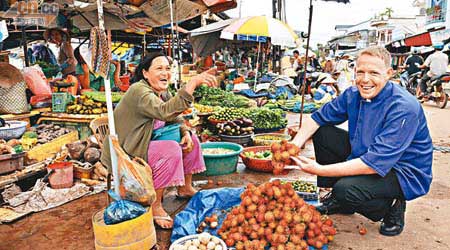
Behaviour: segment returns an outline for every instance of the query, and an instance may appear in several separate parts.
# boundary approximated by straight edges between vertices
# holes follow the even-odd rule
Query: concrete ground
[[[420,250],[431,249],[450,249],[450,153],[442,153],[435,151],[434,155],[433,172],[434,179],[429,194],[407,204],[406,225],[404,232],[399,236],[390,238],[378,234],[379,223],[373,223],[361,216],[357,215],[346,216],[342,215],[333,215],[338,232],[336,239],[328,248],[332,250],[395,250],[416,249]],[[15,249],[26,250],[30,249],[39,250],[55,249],[62,250],[94,249],[94,238],[91,221],[93,213],[106,206],[106,197],[104,193],[82,198],[57,208],[31,215],[11,224],[0,225],[0,250],[11,250]],[[425,104],[424,107],[434,144],[444,146],[450,146],[450,106],[442,110],[432,105]],[[224,182],[219,186],[239,186],[249,182],[260,183],[269,180],[272,175],[263,173],[257,173],[240,168],[238,173],[225,176],[211,177],[215,183],[204,188],[218,187],[217,181]],[[174,191],[170,189],[163,203],[170,214],[174,215],[182,209],[187,202],[174,199]],[[168,249],[170,232],[158,230],[158,240],[161,249]],[[366,235],[361,236],[358,232],[360,226],[366,227],[368,231]],[[298,116],[290,116],[290,121],[296,121]],[[311,153],[311,145],[308,145],[306,154]],[[204,177],[196,177],[196,179],[207,179]],[[292,172],[288,175],[300,175]]]

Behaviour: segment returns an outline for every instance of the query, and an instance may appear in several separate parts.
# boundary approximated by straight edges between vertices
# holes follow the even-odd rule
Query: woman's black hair
[[[158,57],[163,56],[167,58],[170,63],[173,62],[161,51],[157,52],[152,52],[147,55],[141,62],[135,70],[135,73],[132,79],[131,80],[131,84],[132,84],[141,80],[144,79],[143,72],[141,71],[145,70],[148,70],[150,67],[154,59]]]
[[[81,56],[80,49],[78,46],[74,51],[74,56],[77,61],[80,65],[84,65],[87,64],[83,57]]]

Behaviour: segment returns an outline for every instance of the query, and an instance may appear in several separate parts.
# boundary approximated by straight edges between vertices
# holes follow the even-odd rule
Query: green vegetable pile
[[[248,118],[252,120],[256,129],[266,129],[281,128],[286,127],[287,123],[287,119],[285,118],[284,117],[285,113],[283,110],[277,109],[270,109],[266,108],[262,107],[264,108],[258,108],[252,109],[250,110]]]
[[[245,97],[240,95],[236,95],[231,92],[224,91],[218,88],[211,88],[203,86],[197,88],[194,93],[194,97],[198,102],[199,104],[211,106],[231,107],[240,108],[247,108],[251,106],[250,100]]]
[[[209,119],[211,120],[228,121],[232,121],[241,118],[245,118],[249,117],[250,113],[249,109],[239,108],[222,108],[217,110],[216,110],[213,115],[209,116],[208,120]]]
[[[244,156],[249,158],[262,159],[270,159],[272,158],[272,154],[270,150],[265,150],[267,151],[257,152],[256,153],[251,151],[249,152],[244,152]]]

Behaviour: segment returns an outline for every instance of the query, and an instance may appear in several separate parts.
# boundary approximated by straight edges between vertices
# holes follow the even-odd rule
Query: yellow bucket
[[[146,213],[132,220],[112,225],[107,225],[104,223],[103,216],[104,209],[95,213],[92,218],[95,243],[95,250],[150,250],[157,242],[156,234],[151,209],[148,209]]]

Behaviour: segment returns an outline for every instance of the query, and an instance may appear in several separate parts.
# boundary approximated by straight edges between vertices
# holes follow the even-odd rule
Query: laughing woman
[[[181,142],[151,140],[153,131],[170,124],[177,123],[183,124],[182,112],[189,108],[194,99],[192,95],[195,89],[203,84],[213,87],[217,85],[216,79],[212,74],[211,70],[194,77],[173,97],[168,93],[168,88],[171,77],[171,61],[164,55],[155,52],[144,59],[136,70],[138,82],[134,83],[126,93],[114,111],[116,129],[121,147],[130,155],[139,157],[147,161],[153,170],[153,180],[157,195],[156,200],[152,207],[155,222],[157,226],[167,229],[173,227],[173,221],[161,205],[165,187],[177,186],[178,197],[191,197],[197,192],[192,185],[192,174],[198,173],[205,170],[205,166],[201,152],[199,140],[196,136],[191,134],[187,127],[180,125]],[[101,162],[110,167],[110,156],[107,143],[105,144]]]

